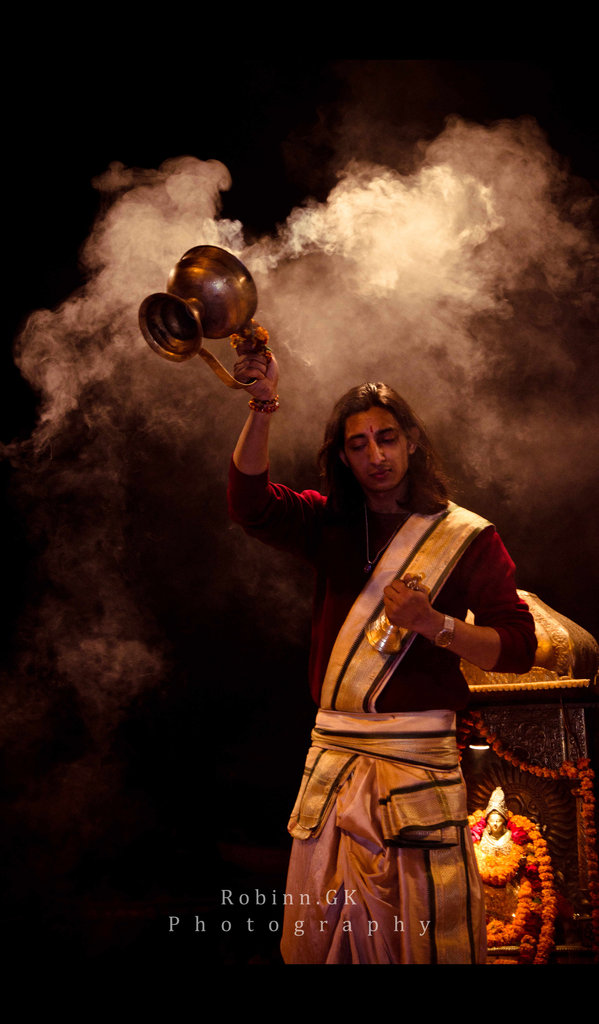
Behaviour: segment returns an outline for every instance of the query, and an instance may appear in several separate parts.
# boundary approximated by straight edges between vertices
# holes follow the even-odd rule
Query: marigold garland
[[[503,887],[516,877],[525,856],[522,850],[518,845],[514,844],[509,852],[496,858],[477,859],[479,872],[484,883],[497,887]]]
[[[497,755],[519,769],[539,777],[557,780],[564,777],[579,784],[572,792],[581,798],[581,810],[591,909],[594,956],[599,957],[599,859],[597,851],[597,832],[595,822],[595,800],[593,788],[594,773],[588,758],[578,760],[575,764],[569,761],[564,762],[558,770],[530,765],[511,753],[486,726],[480,712],[473,711],[462,718],[458,733],[458,747],[463,750],[473,729],[486,740]],[[554,945],[554,928],[557,911],[557,896],[554,886],[554,877],[547,846],[537,826],[522,816],[514,815],[508,824],[512,831],[512,838],[517,842],[512,826],[524,828],[534,847],[533,858],[527,858],[527,873],[531,872],[536,864],[540,889],[542,925],[536,946],[535,964],[545,963]],[[522,882],[516,917],[512,925],[502,926],[500,922],[489,922],[488,939],[491,944],[515,944],[506,940],[506,936],[512,935],[517,922],[521,929],[519,962],[532,961],[531,950],[532,936],[525,931],[529,897],[528,892],[522,893]],[[483,813],[477,810],[472,817],[475,824]],[[498,937],[502,937],[504,941],[498,943]]]
[[[257,324],[255,320],[251,319],[248,325],[241,329],[241,331],[230,336],[230,344],[236,351],[241,345],[249,343],[252,347],[254,352],[265,355],[269,363],[272,358],[272,352],[268,346],[269,338],[269,333],[267,329]]]

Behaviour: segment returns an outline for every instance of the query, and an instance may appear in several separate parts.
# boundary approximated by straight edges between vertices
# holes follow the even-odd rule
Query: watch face
[[[444,626],[436,636],[434,642],[436,646],[443,647],[450,647],[454,638],[454,633],[455,623],[453,617],[445,615]]]

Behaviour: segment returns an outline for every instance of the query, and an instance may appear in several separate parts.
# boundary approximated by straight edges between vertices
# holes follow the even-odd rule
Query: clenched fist
[[[393,625],[428,636],[434,636],[441,627],[444,620],[443,615],[433,609],[430,603],[428,588],[421,583],[420,575],[407,575],[384,588],[384,595],[385,611],[389,620]]]
[[[249,343],[243,343],[237,346],[237,355],[241,357],[234,363],[234,375],[236,379],[244,383],[251,380],[256,382],[244,389],[255,398],[264,401],[271,399],[276,395],[279,376],[278,365],[274,356],[269,352],[256,352]]]

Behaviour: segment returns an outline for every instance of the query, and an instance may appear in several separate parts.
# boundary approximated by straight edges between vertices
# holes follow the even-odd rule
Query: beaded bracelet
[[[250,408],[254,411],[270,414],[274,413],[278,409],[280,404],[278,394],[269,400],[260,400],[255,398],[251,398],[248,403]]]

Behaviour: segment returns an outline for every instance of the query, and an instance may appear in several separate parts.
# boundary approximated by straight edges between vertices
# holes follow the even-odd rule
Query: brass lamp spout
[[[234,388],[247,387],[252,381],[243,383],[234,379],[214,356],[202,347],[203,338],[217,339],[248,330],[251,336],[256,326],[252,319],[257,306],[257,290],[250,273],[240,260],[225,250],[216,246],[196,246],[185,253],[170,273],[166,292],[153,293],[142,302],[139,312],[139,321],[142,334],[151,348],[165,359],[178,362],[200,355],[227,386]]]

